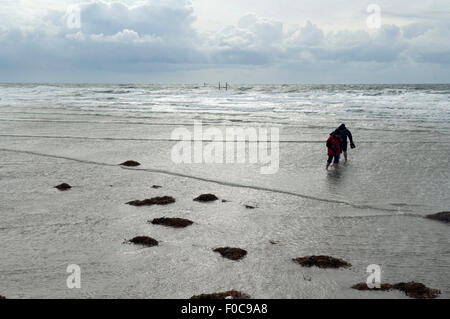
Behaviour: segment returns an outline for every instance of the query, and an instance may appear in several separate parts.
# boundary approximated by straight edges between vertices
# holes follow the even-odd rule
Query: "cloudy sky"
[[[450,83],[450,1],[446,0],[230,0],[117,0],[113,1],[87,0],[0,0],[0,82],[128,82],[193,83],[225,81],[238,83]]]

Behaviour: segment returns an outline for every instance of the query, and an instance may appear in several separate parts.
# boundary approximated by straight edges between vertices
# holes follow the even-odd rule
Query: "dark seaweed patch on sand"
[[[217,248],[212,251],[217,252],[221,254],[223,256],[221,257],[227,258],[231,260],[239,260],[246,256],[247,253],[248,252],[242,249],[238,248],[222,247],[224,248]]]
[[[248,299],[251,297],[250,296],[246,294],[239,291],[233,290],[229,291],[223,292],[208,294],[203,294],[191,297],[190,299],[225,299],[229,298],[234,299]]]
[[[141,165],[140,163],[135,161],[130,160],[128,161],[127,161],[123,163],[122,163],[118,165],[129,167],[136,167]]]
[[[69,184],[65,183],[63,183],[54,187],[55,188],[61,191],[65,191],[70,189],[72,188]]]
[[[168,218],[162,217],[164,218],[158,218],[148,222],[155,225],[160,225],[177,228],[184,228],[189,226],[193,224],[193,222],[189,220],[180,218]]]
[[[441,212],[436,214],[425,216],[429,219],[440,221],[446,223],[450,223],[450,212]]]
[[[304,267],[311,267],[315,266],[321,268],[332,268],[351,267],[351,264],[341,259],[332,257],[330,256],[308,256],[306,257],[302,257],[294,259],[292,260],[295,262]]]
[[[156,240],[152,238],[145,236],[138,236],[128,241],[133,244],[148,246],[146,247],[151,247],[158,246],[159,242]]]
[[[150,199],[140,200],[131,201],[125,204],[127,204],[132,206],[136,206],[138,207],[143,206],[162,205],[166,205],[170,204],[175,203],[176,200],[172,197],[168,196],[163,196],[165,197],[155,197]]]
[[[388,291],[393,289],[393,285],[392,284],[384,283],[380,284],[380,288],[369,288],[366,283],[359,283],[351,287],[354,289],[362,291]]]
[[[435,298],[441,293],[439,290],[426,287],[424,284],[420,283],[412,282],[408,282],[410,283],[398,283],[394,285],[393,284],[393,288],[404,292],[407,296],[418,299],[431,299]]]
[[[408,282],[410,283],[406,283],[388,284],[389,283],[381,284],[381,288],[377,288],[371,289],[369,288],[366,283],[359,283],[351,287],[361,291],[389,291],[394,289],[399,290],[403,292],[408,296],[417,299],[433,299],[437,297],[441,293],[439,290],[426,287],[424,284],[420,283],[412,282]]]
[[[194,199],[194,201],[201,202],[212,202],[218,200],[218,197],[216,195],[212,194],[203,194]]]

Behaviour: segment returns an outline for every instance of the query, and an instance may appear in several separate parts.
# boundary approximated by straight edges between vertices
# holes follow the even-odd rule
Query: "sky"
[[[214,83],[219,81],[233,83],[450,83],[450,1],[446,0],[229,0],[114,0],[0,0],[0,82],[167,83]]]

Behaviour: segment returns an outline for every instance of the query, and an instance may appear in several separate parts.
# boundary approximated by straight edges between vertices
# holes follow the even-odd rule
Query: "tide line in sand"
[[[290,191],[257,186],[223,181],[191,175],[165,170],[153,168],[129,168],[120,166],[116,164],[112,164],[92,161],[79,159],[65,156],[41,153],[32,151],[10,149],[0,148],[0,151],[9,152],[20,153],[38,156],[67,160],[87,164],[112,167],[118,166],[123,169],[133,171],[142,171],[173,176],[187,178],[210,183],[214,183],[219,185],[240,188],[244,188],[275,193],[293,196],[311,200],[346,205],[360,209],[371,209],[381,211],[394,212],[398,212],[398,209],[384,208],[371,205],[365,205],[355,204],[347,201],[322,198]]]
[[[165,138],[131,138],[124,137],[122,138],[118,137],[114,138],[110,137],[100,137],[78,136],[67,136],[61,135],[57,136],[45,135],[30,135],[8,134],[0,134],[0,137],[23,138],[32,138],[55,139],[67,139],[90,140],[120,141],[146,141],[153,142],[151,141],[160,142],[178,142],[181,141],[177,139]],[[423,142],[409,141],[395,141],[375,140],[371,141],[367,140],[365,141],[360,141],[360,143],[369,144],[415,144],[423,144]],[[284,144],[324,144],[323,140],[281,140],[277,143]],[[193,139],[192,142],[203,142],[207,143],[214,142],[227,142],[227,140],[223,139],[214,140],[210,139]],[[248,140],[244,143],[268,143],[272,140],[267,140],[249,141]],[[427,141],[428,144],[446,144],[448,141]]]

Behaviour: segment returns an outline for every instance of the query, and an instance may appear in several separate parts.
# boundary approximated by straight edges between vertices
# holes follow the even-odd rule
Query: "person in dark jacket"
[[[342,141],[336,129],[336,131],[332,132],[326,143],[326,145],[328,149],[328,159],[326,167],[327,171],[329,167],[333,160],[334,158],[334,162],[333,164],[336,170],[337,168],[338,170],[339,159],[340,161],[341,147]]]
[[[342,124],[336,131],[342,141],[341,144],[341,150],[344,154],[345,162],[347,162],[348,157],[347,150],[348,146],[347,142],[347,138],[349,139],[351,148],[353,149],[357,147],[354,143],[352,135],[350,131],[346,128],[345,124]]]

